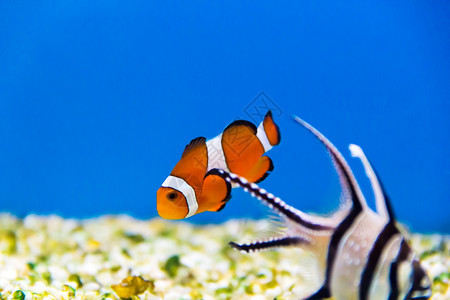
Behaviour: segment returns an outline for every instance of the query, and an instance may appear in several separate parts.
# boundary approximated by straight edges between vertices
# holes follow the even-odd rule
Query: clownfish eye
[[[167,199],[171,201],[175,200],[178,196],[176,192],[171,192],[167,194]]]

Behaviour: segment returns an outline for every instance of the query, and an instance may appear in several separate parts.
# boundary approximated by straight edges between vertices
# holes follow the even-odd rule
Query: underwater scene
[[[0,300],[117,299],[387,299],[450,299],[450,120],[450,25],[449,1],[420,2],[346,1],[283,1],[210,2],[128,1],[0,2]]]

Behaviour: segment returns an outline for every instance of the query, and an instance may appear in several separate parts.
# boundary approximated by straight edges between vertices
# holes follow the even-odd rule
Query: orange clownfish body
[[[258,128],[252,123],[248,121],[238,120],[232,123],[219,135],[207,141],[204,137],[199,137],[191,141],[186,147],[180,160],[157,192],[157,209],[160,216],[167,219],[182,219],[206,211],[219,211],[224,208],[230,196],[232,186],[223,177],[218,171],[220,169],[237,174],[252,182],[259,182],[266,178],[273,169],[271,158],[262,155],[280,142],[280,135],[278,127],[273,120],[272,114],[269,110]]]

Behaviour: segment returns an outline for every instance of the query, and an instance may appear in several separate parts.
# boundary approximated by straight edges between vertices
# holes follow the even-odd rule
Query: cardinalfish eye
[[[178,197],[178,196],[177,192],[173,191],[169,192],[166,196],[168,200],[173,201],[177,199]]]

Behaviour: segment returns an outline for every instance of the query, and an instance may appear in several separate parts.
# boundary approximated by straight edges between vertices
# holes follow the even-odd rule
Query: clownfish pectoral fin
[[[225,203],[223,203],[219,206],[218,207],[216,210],[215,208],[211,210],[217,212],[218,212],[224,209],[226,205],[231,198],[231,196],[225,200]]]
[[[182,154],[182,158],[183,157],[188,154],[192,151],[196,149],[197,147],[202,145],[205,144],[206,140],[206,138],[204,137],[198,137],[192,140],[191,140],[189,144],[187,144]]]
[[[244,177],[248,179],[251,182],[258,183],[264,180],[270,173],[274,168],[273,162],[272,161],[269,157],[265,156],[261,156],[257,163]]]
[[[223,174],[220,173],[218,169],[211,169],[206,175],[203,182],[201,198],[201,202],[205,201],[204,204],[208,206],[206,210],[211,211],[218,211],[224,208],[225,204],[231,197],[231,184],[224,178]]]
[[[278,145],[280,143],[281,137],[279,128],[276,124],[273,119],[272,112],[269,110],[265,116],[264,120],[263,121],[263,127],[267,137],[269,141],[272,146]]]

